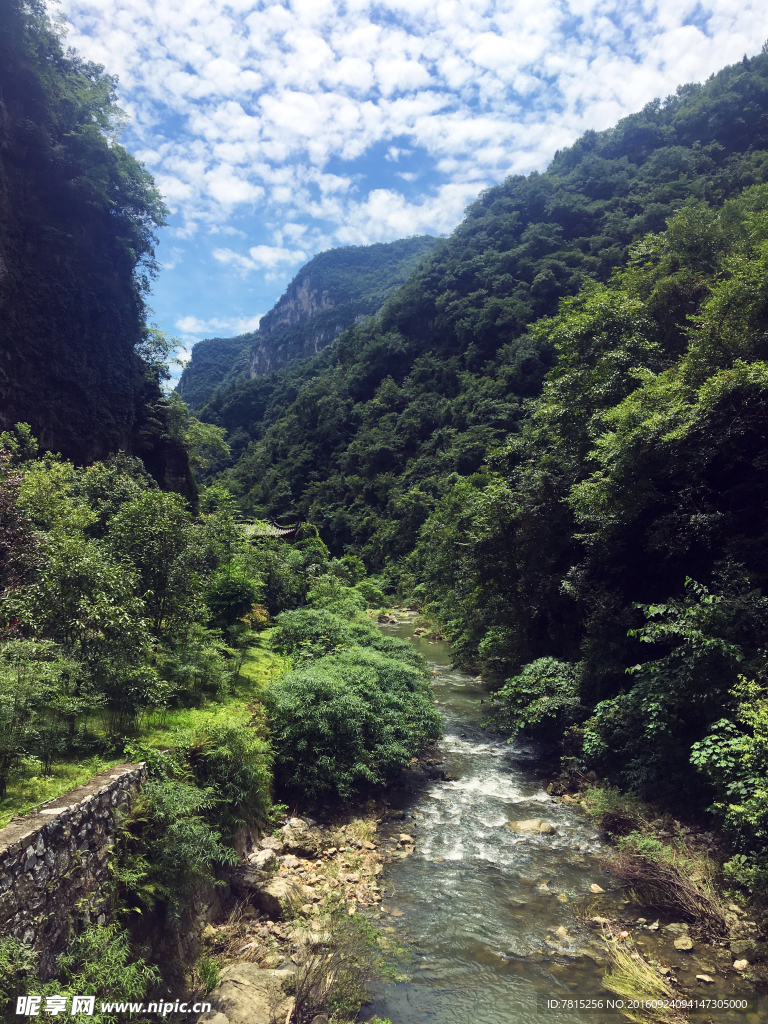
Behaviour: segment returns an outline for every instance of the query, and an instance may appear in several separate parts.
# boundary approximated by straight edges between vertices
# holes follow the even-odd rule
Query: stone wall
[[[109,875],[109,853],[114,842],[115,809],[130,802],[146,780],[146,765],[125,763],[99,774],[87,783],[43,805],[34,813],[14,820],[0,832],[0,934],[17,936],[40,952],[40,976],[44,979],[54,974],[56,956],[63,950],[74,923],[104,923],[110,919],[111,907],[107,882]]]

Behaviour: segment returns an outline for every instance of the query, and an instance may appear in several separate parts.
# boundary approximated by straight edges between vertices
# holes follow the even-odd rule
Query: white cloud
[[[249,317],[231,318],[213,318],[204,320],[191,315],[187,315],[176,319],[176,327],[186,336],[211,335],[217,332],[236,335],[255,331],[258,327],[262,315],[257,315]]]
[[[224,264],[232,264],[244,273],[260,269],[272,270],[282,264],[296,264],[306,261],[308,255],[302,250],[291,250],[278,246],[259,245],[249,248],[249,256],[244,256],[228,248],[215,249],[212,254],[217,261]]]
[[[268,280],[328,245],[373,242],[419,231],[448,232],[460,218],[465,205],[482,188],[511,174],[544,168],[553,154],[588,128],[604,129],[656,96],[665,97],[681,82],[704,79],[725,64],[757,51],[768,34],[768,5],[752,0],[522,0],[163,0],[62,0],[72,26],[67,42],[120,77],[120,100],[133,119],[124,141],[146,162],[181,224],[174,229],[179,242],[241,231],[245,218],[257,217],[272,244],[211,249],[217,262],[242,274],[263,273]],[[407,199],[397,189],[397,174],[405,183],[421,182],[421,197]],[[349,166],[374,148],[385,155],[378,166]]]

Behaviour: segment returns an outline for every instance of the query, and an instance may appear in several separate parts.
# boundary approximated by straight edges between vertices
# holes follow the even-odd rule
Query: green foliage
[[[181,734],[174,739],[178,749],[183,750],[198,787],[212,792],[218,802],[213,809],[215,823],[229,839],[242,824],[263,825],[269,813],[270,805],[271,768],[273,757],[271,747],[266,738],[266,724],[260,710],[255,711],[247,727],[216,722],[191,734]]]
[[[13,936],[5,935],[0,938],[0,999],[5,1007],[10,1006],[17,996],[26,993],[30,983],[36,983],[39,954],[29,946]]]
[[[578,693],[579,675],[578,667],[550,658],[541,658],[525,666],[517,676],[507,680],[502,688],[494,696],[495,716],[502,728],[514,734],[524,728],[529,731],[541,731],[542,726],[549,731],[555,728],[561,731],[577,719],[581,710]]]
[[[35,747],[34,741],[39,735],[38,730],[44,718],[46,703],[52,689],[51,680],[51,668],[52,652],[50,644],[37,644],[31,641],[13,640],[0,646],[0,798],[5,796],[9,776],[14,767]]]
[[[365,579],[355,584],[355,588],[360,594],[368,607],[379,608],[385,607],[391,604],[381,589],[374,583],[370,580]]]
[[[343,618],[332,614],[307,610],[281,615],[275,639],[279,650],[311,650],[313,657],[272,684],[264,698],[270,720],[276,759],[276,778],[287,791],[301,791],[310,796],[333,795],[345,800],[361,789],[391,782],[419,748],[439,735],[440,724],[424,669],[397,658],[397,649],[390,648],[386,654],[366,646],[347,646],[354,629],[345,634]],[[372,627],[359,627],[358,636],[364,643]]]
[[[37,439],[33,435],[29,423],[20,422],[15,424],[13,430],[0,432],[0,448],[5,449],[10,456],[12,464],[19,465],[33,459],[37,453],[39,446]]]
[[[189,530],[191,517],[183,497],[165,492],[148,490],[132,501],[128,502],[111,518],[109,535],[110,545],[117,555],[130,560],[140,574],[140,589],[156,636],[167,635],[182,621],[188,620],[200,583],[188,558]]]
[[[409,665],[415,669],[424,670],[424,661],[409,641],[385,635],[365,616],[352,617],[340,613],[338,606],[322,609],[305,608],[281,613],[276,620],[276,625],[270,636],[270,644],[274,650],[289,656],[293,662],[318,658],[352,648],[371,649]]]
[[[296,970],[285,989],[295,998],[295,1013],[307,1020],[318,1014],[325,1012],[336,1022],[355,1020],[362,1005],[370,1000],[368,988],[373,981],[393,977],[391,954],[385,953],[378,942],[380,935],[363,914],[349,917],[344,904],[337,904],[319,919],[320,929],[314,932],[308,930],[299,942],[295,956]]]
[[[219,982],[220,976],[220,970],[218,962],[214,958],[202,955],[197,962],[195,970],[206,995],[214,989]]]
[[[260,595],[260,588],[257,582],[248,576],[240,566],[230,565],[221,570],[212,580],[206,595],[206,602],[211,612],[213,621],[220,626],[230,626],[247,615]]]
[[[335,574],[324,574],[313,580],[311,588],[307,594],[307,602],[309,606],[317,609],[332,608],[339,614],[353,616],[363,611],[367,605],[361,592],[355,588],[346,586]]]
[[[103,1024],[118,1024],[119,1015],[101,1010],[100,1001],[143,1001],[150,986],[156,985],[161,979],[159,970],[133,951],[129,933],[115,924],[88,927],[70,941],[66,950],[57,960],[58,976],[56,980],[45,985],[46,994],[97,995],[96,1010],[93,1016],[82,1013],[74,1016],[76,1020],[98,1020]]]
[[[764,897],[768,889],[768,858],[765,853],[768,838],[768,693],[763,685],[740,674],[732,694],[735,705],[732,717],[719,719],[711,727],[709,733],[692,747],[691,762],[711,783],[716,798],[712,808],[731,840],[736,853],[726,864],[724,869],[727,876],[752,893]]]
[[[246,511],[262,518],[286,516],[317,522],[334,555],[356,553],[376,572],[396,561],[393,579],[406,581],[414,574],[401,561],[416,546],[420,529],[458,482],[485,476],[490,454],[526,421],[526,402],[538,394],[547,371],[558,361],[550,382],[547,440],[553,442],[558,422],[569,435],[568,453],[577,460],[585,456],[591,417],[634,391],[639,367],[659,372],[684,348],[688,314],[695,314],[719,257],[729,245],[728,230],[710,208],[767,179],[768,136],[762,114],[768,105],[768,54],[723,70],[703,86],[685,86],[663,103],[652,103],[607,132],[590,132],[555,158],[547,173],[513,177],[481,194],[451,237],[440,242],[404,285],[387,298],[378,317],[355,326],[319,355],[285,371],[221,389],[200,416],[228,429],[242,455],[225,477]],[[541,556],[524,579],[522,604],[552,577],[562,580],[561,566],[550,561],[566,554],[573,523],[552,492],[564,499],[575,481],[568,460],[543,480],[544,494],[530,494],[530,504],[540,507],[547,492],[560,543]],[[490,606],[510,599],[496,587],[508,551],[491,543],[479,579]],[[631,258],[637,275],[624,289],[595,289]],[[504,624],[481,617],[470,625],[467,646],[475,648],[487,628]],[[665,247],[641,241],[680,215]],[[513,656],[504,673],[548,652],[540,646]],[[476,584],[460,578],[448,603],[466,600]],[[558,302],[588,285],[586,292],[558,319]],[[466,552],[453,552],[456,575],[462,578]],[[549,608],[541,608],[552,632],[558,630]],[[551,464],[566,451],[562,444],[549,451]],[[454,610],[462,624],[471,617],[462,605]],[[516,642],[528,647],[528,638],[518,632]],[[434,552],[425,544],[424,567]],[[528,324],[552,316],[532,331]],[[646,249],[629,256],[635,242]],[[414,573],[421,583],[421,559]]]
[[[17,996],[27,994],[41,995],[43,1002],[48,995],[64,996],[69,1002],[74,995],[96,995],[94,1014],[79,1013],[73,1016],[77,1022],[96,1021],[100,1024],[117,1024],[120,1015],[101,1008],[102,1002],[131,1001],[141,1003],[149,990],[162,980],[158,968],[147,961],[133,946],[128,932],[115,924],[99,926],[89,925],[69,940],[67,947],[56,961],[56,977],[43,983],[37,975],[38,953],[19,940],[9,936],[0,939],[0,966],[2,970],[0,996],[6,1008],[5,1019],[12,1019],[11,1005]]]
[[[180,916],[189,892],[200,883],[215,883],[213,870],[216,865],[237,863],[237,857],[232,848],[224,843],[220,831],[211,822],[209,813],[216,807],[217,799],[212,788],[200,789],[193,783],[191,773],[182,756],[175,752],[163,755],[146,748],[139,751],[149,763],[151,776],[143,791],[119,825],[113,869],[119,903],[127,914],[142,913],[161,903],[166,905],[172,917]]]

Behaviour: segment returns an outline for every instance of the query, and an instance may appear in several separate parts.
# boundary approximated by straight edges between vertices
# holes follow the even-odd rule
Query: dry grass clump
[[[619,842],[619,849],[606,863],[613,877],[630,886],[637,901],[648,907],[682,916],[687,920],[704,923],[713,934],[728,935],[724,908],[719,899],[713,883],[714,865],[703,855],[694,853],[679,843],[664,843],[651,837],[632,833]]]
[[[584,794],[581,803],[585,809],[615,841],[617,851],[606,860],[606,865],[613,877],[631,889],[638,903],[701,924],[713,935],[728,935],[728,930],[724,916],[725,910],[719,899],[713,881],[717,869],[707,855],[694,850],[685,842],[680,825],[669,816],[653,822],[650,806],[608,787],[593,787]]]
[[[687,1024],[689,1018],[682,1009],[663,1005],[679,998],[668,981],[655,970],[641,955],[630,941],[608,940],[611,968],[602,981],[604,987],[627,1002],[645,1001],[652,1004],[634,1008],[626,1007],[621,1010],[622,1014],[636,1024]]]
[[[348,844],[350,841],[371,842],[376,832],[376,822],[368,818],[355,818],[340,830],[338,837],[340,841],[337,845],[341,845],[342,840]]]

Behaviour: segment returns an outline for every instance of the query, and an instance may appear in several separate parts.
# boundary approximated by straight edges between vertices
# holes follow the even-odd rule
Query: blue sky
[[[679,83],[702,80],[726,64],[758,51],[768,36],[768,4],[763,0],[666,0],[662,3],[600,0],[188,0],[63,0],[61,7],[69,22],[68,44],[120,76],[120,103],[132,119],[121,140],[153,173],[172,212],[157,252],[163,269],[151,297],[158,324],[190,347],[203,337],[231,335],[254,329],[302,264],[318,252],[333,246],[387,241],[412,234],[451,232],[478,191],[512,174],[544,169],[554,153],[589,128],[603,129],[655,97],[666,97]]]

